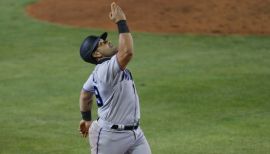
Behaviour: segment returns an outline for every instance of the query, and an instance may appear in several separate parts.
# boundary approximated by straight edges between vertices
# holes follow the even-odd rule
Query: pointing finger
[[[115,2],[112,2],[111,5],[111,9],[112,11],[115,4]]]
[[[111,2],[111,10],[113,14],[116,10],[116,5],[114,1],[112,4]]]

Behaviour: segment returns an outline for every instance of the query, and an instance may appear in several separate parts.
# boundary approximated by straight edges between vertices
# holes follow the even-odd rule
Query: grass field
[[[270,37],[264,36],[207,36],[185,35],[162,35],[143,33],[134,33],[135,47],[135,57],[129,66],[133,73],[141,100],[142,126],[154,154],[266,154],[270,152]],[[102,30],[81,29],[51,24],[29,18],[24,11],[24,7],[34,0],[0,0],[0,128],[0,154],[85,154],[89,153],[87,140],[81,138],[77,130],[80,117],[78,102],[79,95],[82,85],[93,68],[81,60],[78,52],[81,41],[89,34],[100,34]],[[110,31],[110,38],[116,43],[117,33]]]

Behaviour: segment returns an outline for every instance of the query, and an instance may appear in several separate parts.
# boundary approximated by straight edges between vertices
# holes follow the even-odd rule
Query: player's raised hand
[[[116,23],[121,20],[126,20],[126,17],[124,13],[120,7],[114,2],[112,3],[111,4],[111,11],[109,15],[110,20],[114,22],[115,23]]]
[[[87,137],[87,136],[89,132],[88,133],[89,127],[90,127],[92,122],[90,121],[81,120],[80,122],[79,129],[80,133],[82,136],[83,137]]]

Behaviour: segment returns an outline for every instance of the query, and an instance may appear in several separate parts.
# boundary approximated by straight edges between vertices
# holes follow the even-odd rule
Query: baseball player
[[[80,122],[80,132],[84,138],[89,135],[89,140],[92,154],[152,154],[148,143],[139,125],[140,115],[139,99],[131,72],[126,68],[133,55],[133,39],[128,27],[125,14],[122,10],[115,2],[111,4],[110,20],[117,24],[119,35],[119,46],[117,47],[113,46],[107,39],[107,34],[106,32],[99,36],[88,36],[83,42],[80,49],[81,58],[85,61],[97,65],[83,86],[80,96],[80,110],[82,115],[82,119]],[[92,98],[95,94],[98,108],[98,119],[93,121],[92,122],[91,115]]]

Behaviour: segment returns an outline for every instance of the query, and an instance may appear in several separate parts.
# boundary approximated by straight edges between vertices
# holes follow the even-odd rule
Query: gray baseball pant
[[[96,121],[94,121],[89,129],[89,138],[91,150],[91,154],[151,154],[150,146],[149,145],[140,127],[138,129],[134,130],[126,130],[120,131],[109,129],[107,128],[109,127],[100,126],[100,124]]]

